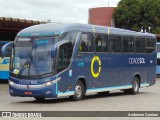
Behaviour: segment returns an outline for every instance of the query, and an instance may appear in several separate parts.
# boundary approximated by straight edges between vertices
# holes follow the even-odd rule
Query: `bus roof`
[[[35,36],[39,37],[40,36],[52,36],[56,34],[59,35],[64,32],[71,31],[80,31],[89,32],[102,33],[123,35],[130,36],[130,35],[135,36],[145,36],[154,37],[156,36],[150,33],[145,33],[137,32],[129,30],[121,29],[112,27],[102,26],[87,24],[74,23],[70,24],[66,24],[62,23],[63,24],[47,23],[49,24],[45,24],[35,25],[22,30],[22,31],[19,32],[17,36],[26,37],[30,37]]]

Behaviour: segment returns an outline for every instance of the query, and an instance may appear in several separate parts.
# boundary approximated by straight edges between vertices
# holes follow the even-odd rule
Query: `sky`
[[[69,23],[73,22],[82,23],[87,23],[88,21],[88,12],[89,8],[100,7],[116,7],[118,3],[121,0],[0,0],[0,17],[8,17],[24,19],[31,20],[46,21],[51,20],[51,22],[58,22]]]

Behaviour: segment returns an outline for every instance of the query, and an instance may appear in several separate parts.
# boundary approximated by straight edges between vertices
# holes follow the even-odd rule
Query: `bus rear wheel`
[[[140,82],[138,78],[136,77],[134,77],[132,84],[132,88],[130,89],[124,90],[124,93],[129,94],[137,94],[139,92]]]
[[[33,97],[39,102],[43,102],[45,99],[46,98],[37,97]]]
[[[75,93],[74,94],[71,98],[75,101],[77,101],[82,100],[85,96],[85,88],[82,82],[81,81],[77,81],[75,89]]]

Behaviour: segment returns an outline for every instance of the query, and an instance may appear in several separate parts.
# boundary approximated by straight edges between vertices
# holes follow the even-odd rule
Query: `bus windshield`
[[[12,57],[11,72],[14,74],[25,76],[30,76],[41,75],[45,74],[54,73],[53,60],[55,58],[51,58],[51,50],[56,42],[58,42],[59,37],[57,36],[53,37],[49,37],[33,38],[19,38],[17,39],[12,52]]]

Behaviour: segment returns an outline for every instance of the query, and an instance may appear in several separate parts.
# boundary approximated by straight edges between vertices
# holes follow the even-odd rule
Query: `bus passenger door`
[[[58,49],[57,67],[57,73],[61,73],[60,76],[57,77],[61,77],[61,79],[58,83],[58,91],[63,92],[67,91],[72,84],[72,75],[69,74],[70,70],[66,69],[69,67],[71,60],[73,50],[73,46],[71,42],[68,42],[61,44]]]

